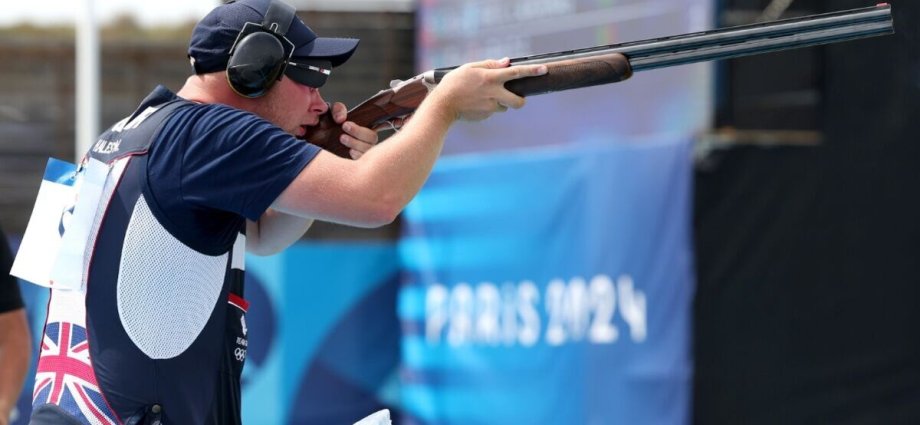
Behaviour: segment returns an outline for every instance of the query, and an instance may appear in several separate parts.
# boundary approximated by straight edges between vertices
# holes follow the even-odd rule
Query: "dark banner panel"
[[[816,112],[825,141],[819,146],[737,147],[715,154],[696,172],[695,223],[698,270],[698,289],[695,307],[695,358],[694,419],[697,424],[920,424],[920,340],[916,337],[920,322],[920,220],[920,146],[918,142],[920,101],[920,2],[892,0],[896,35],[825,47],[816,53],[819,79],[814,88],[823,101]],[[866,2],[855,0],[817,1],[828,11],[867,6]],[[772,66],[795,68],[800,64],[776,57]]]

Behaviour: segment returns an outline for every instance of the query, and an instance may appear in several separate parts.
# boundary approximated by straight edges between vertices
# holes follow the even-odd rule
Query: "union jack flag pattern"
[[[85,327],[66,322],[55,322],[46,324],[37,370],[33,395],[33,408],[49,403],[57,405],[85,424],[92,425],[118,425],[117,417],[102,396],[90,363],[89,349]]]

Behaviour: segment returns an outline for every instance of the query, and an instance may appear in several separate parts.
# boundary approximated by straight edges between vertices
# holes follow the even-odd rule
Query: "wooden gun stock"
[[[375,95],[348,111],[347,119],[361,126],[376,129],[380,129],[393,119],[407,116],[414,112],[427,95],[430,89],[417,77],[394,88],[380,91]],[[309,127],[303,139],[343,158],[350,158],[350,149],[339,141],[343,131],[341,126],[332,119],[331,109],[319,117],[319,123],[315,126]]]

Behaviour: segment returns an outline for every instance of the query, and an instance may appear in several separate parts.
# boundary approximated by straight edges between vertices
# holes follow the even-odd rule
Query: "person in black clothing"
[[[12,264],[12,254],[8,244],[6,236],[0,227],[0,366],[0,413],[0,425],[7,425],[10,420],[10,416],[18,398],[28,369],[30,358],[30,341],[28,325],[23,302],[19,290],[17,280],[9,274]]]

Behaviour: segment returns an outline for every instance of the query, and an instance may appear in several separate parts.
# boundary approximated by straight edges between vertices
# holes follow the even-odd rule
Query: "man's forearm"
[[[284,213],[273,209],[268,209],[257,222],[247,221],[247,250],[257,255],[270,255],[280,252],[301,238],[315,220]]]

